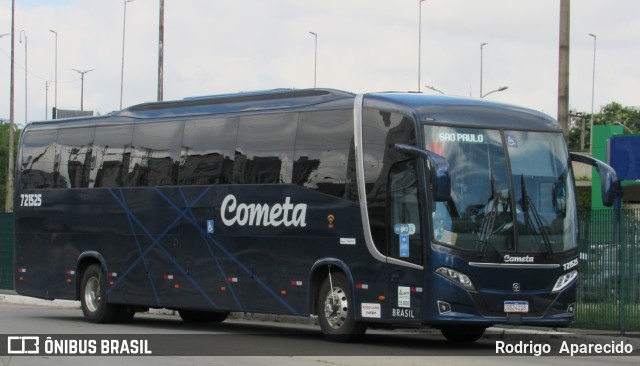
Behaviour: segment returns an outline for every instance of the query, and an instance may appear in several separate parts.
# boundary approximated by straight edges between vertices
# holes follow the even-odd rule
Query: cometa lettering
[[[290,197],[286,197],[284,204],[276,204],[272,205],[255,203],[249,204],[242,203],[238,204],[235,195],[229,194],[224,199],[221,206],[221,214],[223,223],[227,226],[231,226],[235,225],[242,226],[272,226],[276,227],[282,225],[287,226],[302,227],[306,227],[306,216],[307,204],[292,204]]]
[[[528,256],[515,256],[505,255],[504,258],[504,262],[509,263],[534,263],[534,257]]]

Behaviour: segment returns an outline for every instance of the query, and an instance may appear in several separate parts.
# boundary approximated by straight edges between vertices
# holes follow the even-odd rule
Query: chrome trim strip
[[[506,267],[519,268],[517,267],[524,268],[559,268],[561,264],[533,264],[511,263],[491,263],[473,262],[469,262],[469,266],[473,267],[490,268],[502,268]]]
[[[357,94],[354,100],[354,139],[356,159],[356,170],[358,191],[363,229],[365,241],[368,250],[373,257],[378,260],[390,264],[394,264],[420,270],[425,268],[422,266],[392,258],[384,255],[378,251],[374,243],[370,229],[370,224],[368,214],[365,185],[364,162],[362,131],[363,119],[362,114],[364,94]]]

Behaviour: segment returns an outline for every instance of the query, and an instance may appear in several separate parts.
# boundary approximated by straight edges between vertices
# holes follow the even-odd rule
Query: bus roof
[[[270,90],[192,97],[179,100],[138,104],[103,116],[85,117],[35,122],[29,124],[25,129],[38,128],[55,128],[68,125],[76,126],[163,119],[167,118],[192,117],[211,115],[221,115],[297,109],[310,109],[330,106],[334,108],[351,108],[355,93],[332,89],[274,89]],[[500,128],[512,128],[516,119],[519,129],[548,130],[557,130],[561,128],[554,119],[540,112],[516,106],[475,99],[401,92],[366,93],[365,106],[388,109],[415,116],[422,122],[450,124],[460,126],[469,125]]]
[[[433,124],[443,124],[461,127],[470,126],[492,128],[502,128],[524,130],[551,131],[561,131],[561,127],[555,119],[541,112],[518,106],[478,99],[437,95],[428,95],[420,93],[375,93],[365,95],[365,106],[373,106],[383,109],[395,110],[400,113],[414,116],[421,122],[427,122]]]

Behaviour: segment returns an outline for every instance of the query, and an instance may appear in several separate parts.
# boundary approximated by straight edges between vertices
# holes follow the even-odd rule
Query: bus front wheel
[[[106,285],[106,281],[105,277],[102,273],[102,266],[95,264],[88,267],[84,272],[82,277],[80,298],[81,306],[84,316],[90,323],[114,323],[120,314],[120,309],[117,305],[109,304],[105,295]]]
[[[317,302],[319,321],[322,332],[326,339],[336,342],[345,342],[354,341],[365,333],[367,328],[365,324],[355,321],[355,310],[349,284],[345,275],[340,272],[333,272],[324,281],[320,289]]]

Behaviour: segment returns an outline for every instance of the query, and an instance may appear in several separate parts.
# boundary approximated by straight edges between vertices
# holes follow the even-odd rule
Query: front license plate
[[[504,312],[507,313],[527,313],[529,310],[529,306],[527,301],[505,301],[504,304]]]

